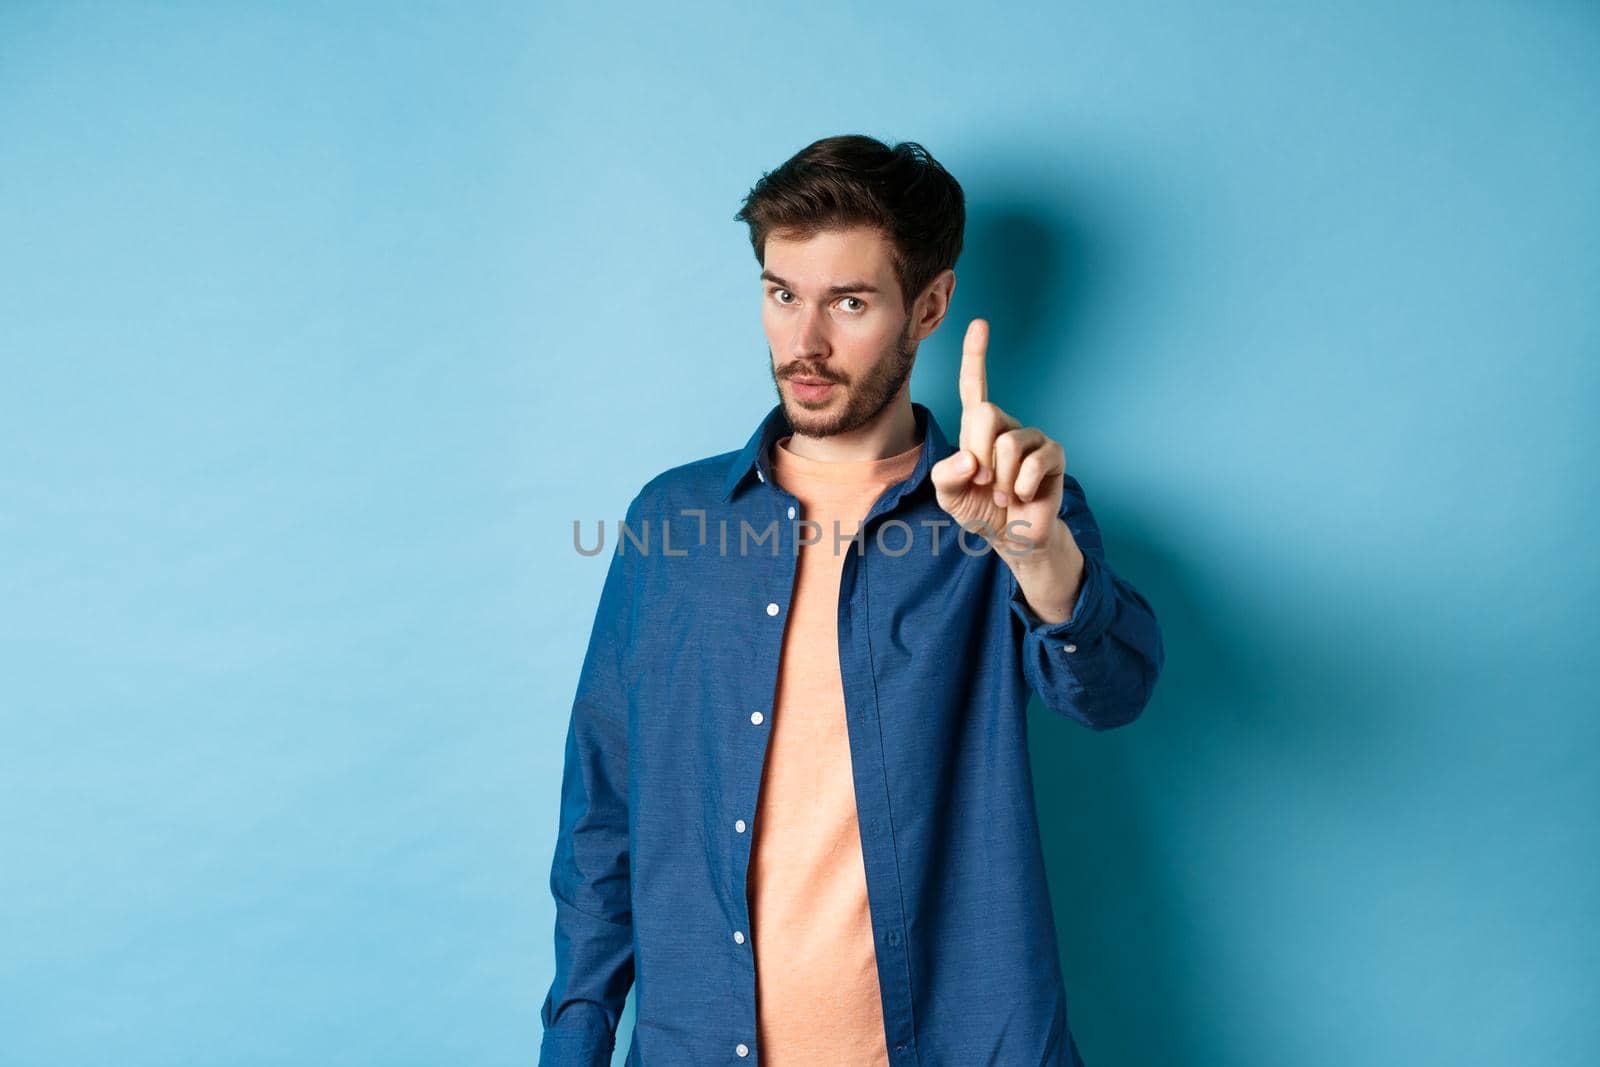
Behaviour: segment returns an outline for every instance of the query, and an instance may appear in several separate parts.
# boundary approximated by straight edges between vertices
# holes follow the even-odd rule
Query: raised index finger
[[[959,377],[960,400],[964,409],[974,408],[987,401],[986,372],[986,348],[988,337],[988,323],[982,318],[971,320],[965,334]]]

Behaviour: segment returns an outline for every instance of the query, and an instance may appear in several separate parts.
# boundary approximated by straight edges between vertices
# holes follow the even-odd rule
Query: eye
[[[779,288],[775,288],[770,291],[779,304],[785,304],[789,302],[781,298],[781,296],[793,296],[787,290]]]
[[[859,305],[859,307],[855,309],[849,309],[858,312],[865,309],[865,304],[859,298],[851,297],[845,297],[842,301],[852,302],[857,305]]]

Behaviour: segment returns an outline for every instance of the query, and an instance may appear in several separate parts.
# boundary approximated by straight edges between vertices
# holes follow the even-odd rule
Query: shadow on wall
[[[1254,886],[1270,897],[1272,853],[1254,838],[1266,828],[1277,841],[1290,814],[1271,790],[1288,779],[1315,802],[1336,803],[1365,765],[1381,757],[1384,725],[1404,716],[1379,681],[1399,668],[1395,649],[1368,639],[1348,583],[1315,576],[1314,546],[1279,545],[1279,554],[1254,561],[1250,589],[1299,588],[1278,602],[1248,602],[1230,584],[1227,559],[1211,565],[1185,555],[1183,531],[1135,486],[1112,485],[1086,470],[1082,483],[1104,533],[1108,562],[1151,602],[1162,628],[1167,660],[1154,699],[1138,722],[1100,733],[1053,715],[1035,697],[1029,708],[1030,753],[1073,1033],[1089,1067],[1199,1067],[1247,1060],[1272,1024],[1251,1016],[1252,994],[1305,976],[1270,973],[1279,960],[1259,958],[1261,945],[1295,941],[1291,908],[1268,899],[1215,901],[1215,885]],[[953,440],[960,419],[954,384],[960,337],[969,318],[983,316],[995,326],[988,369],[991,400],[1060,438],[1071,431],[1045,416],[1078,365],[1095,357],[1076,342],[1073,324],[1109,276],[1116,249],[1081,218],[1056,222],[1057,210],[973,215],[959,278],[945,342],[918,376]],[[1207,914],[1220,907],[1259,916],[1259,941],[1242,944]],[[1117,398],[1072,395],[1074,411],[1114,411]],[[1327,600],[1307,605],[1305,588],[1326,585]],[[1233,508],[1227,486],[1218,486],[1217,508]],[[1260,570],[1280,569],[1283,583]]]

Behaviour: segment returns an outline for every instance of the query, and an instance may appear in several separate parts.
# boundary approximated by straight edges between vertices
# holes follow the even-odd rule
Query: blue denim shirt
[[[1069,1027],[1027,754],[1026,710],[1032,690],[1050,711],[1099,730],[1128,724],[1145,708],[1165,659],[1157,621],[1148,602],[1110,568],[1082,487],[1066,473],[1061,513],[1084,554],[1086,572],[1073,612],[1063,623],[1045,624],[1031,612],[1006,562],[938,507],[928,469],[954,449],[925,405],[913,404],[922,451],[911,476],[881,493],[843,553],[838,606],[838,651],[889,1063],[895,1067],[1032,1067],[1082,1064]],[[756,967],[760,931],[750,938],[746,877],[799,541],[817,539],[798,499],[773,482],[770,449],[791,427],[776,404],[742,448],[672,468],[652,478],[633,499],[611,556],[570,716],[550,887],[556,903],[555,976],[542,1007],[542,1067],[609,1064],[628,988],[634,985],[636,1015],[628,1064],[637,1067],[699,1067],[758,1064]]]

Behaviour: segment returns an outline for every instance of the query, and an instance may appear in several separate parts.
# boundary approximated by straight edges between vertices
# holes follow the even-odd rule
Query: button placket
[[[895,906],[899,893],[899,874],[888,816],[888,780],[880,773],[873,773],[870,787],[863,781],[857,788],[871,788],[870,797],[858,792],[858,801],[873,805],[864,820],[863,853],[868,884],[885,886],[884,904],[873,911],[885,957],[893,956],[892,989],[885,988],[886,1025],[891,1034],[914,1031],[911,1008],[909,953],[902,947],[903,910]],[[872,726],[878,719],[877,694],[871,683],[873,664],[870,647],[859,635],[869,625],[866,587],[876,554],[869,545],[859,556],[853,550],[844,561],[839,596],[851,609],[841,617],[841,663],[852,748],[861,747],[866,758],[861,763],[882,772],[881,733]],[[871,535],[873,518],[892,509],[899,495],[881,497],[857,529],[864,542]],[[895,1042],[896,1063],[915,1062],[910,1037]]]
[[[770,601],[765,606],[766,616],[779,619],[780,631],[784,623],[782,616],[783,605],[777,601]],[[732,936],[736,944],[754,946],[750,939],[754,934],[747,935],[744,930],[734,930]],[[759,726],[765,722],[766,714],[763,710],[756,710],[749,713],[750,724]],[[757,749],[764,756],[757,764],[757,803],[759,803],[762,770],[765,764],[764,749]],[[780,532],[778,540],[779,551],[783,552],[791,548],[792,533],[787,536]],[[750,1045],[742,1042],[735,1046],[735,1052],[740,1058],[748,1057],[753,1050]],[[795,577],[794,556],[790,552],[789,583],[789,592],[792,596]],[[735,832],[744,835],[749,827],[745,819],[736,819],[734,825]],[[787,513],[791,519],[797,514],[795,505],[785,505]],[[747,872],[750,855],[747,849],[742,855],[743,864]],[[741,957],[748,963],[753,963],[753,957],[747,954]],[[759,479],[765,481],[758,466],[757,473]],[[740,884],[748,886],[747,879],[740,879]],[[753,847],[754,843],[751,839],[747,844]]]

